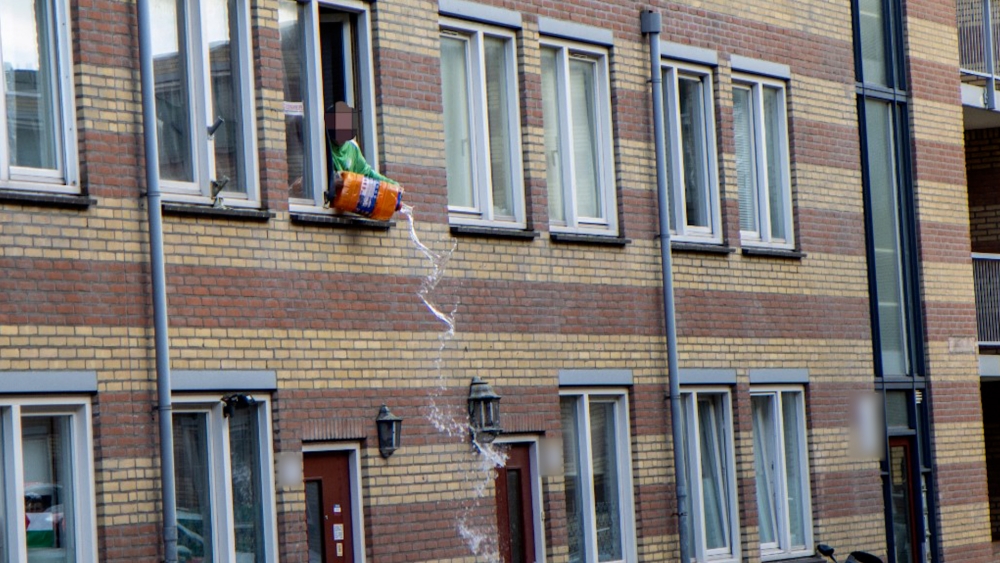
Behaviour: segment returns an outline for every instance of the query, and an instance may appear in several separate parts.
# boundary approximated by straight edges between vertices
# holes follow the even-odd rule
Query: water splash
[[[500,563],[500,558],[495,516],[492,511],[483,509],[483,500],[488,497],[497,475],[497,469],[505,466],[507,455],[491,443],[480,443],[470,431],[467,413],[461,409],[438,406],[437,399],[446,390],[446,381],[442,366],[444,350],[455,335],[455,318],[459,303],[458,299],[449,309],[444,307],[432,298],[432,294],[444,276],[447,265],[457,246],[456,240],[447,251],[436,252],[421,241],[416,231],[414,209],[404,203],[399,211],[408,221],[410,239],[414,245],[430,262],[431,272],[424,280],[417,294],[431,313],[446,326],[438,336],[439,345],[437,357],[434,362],[438,385],[438,393],[429,397],[428,419],[437,430],[450,438],[473,436],[473,444],[478,454],[475,469],[461,471],[463,480],[469,485],[473,493],[472,501],[466,504],[457,518],[457,530],[479,562]]]

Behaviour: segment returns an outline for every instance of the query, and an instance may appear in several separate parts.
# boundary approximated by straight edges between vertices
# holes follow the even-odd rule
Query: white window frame
[[[184,3],[185,21],[178,21],[178,31],[183,27],[185,64],[190,104],[189,121],[191,140],[193,182],[161,179],[164,201],[206,205],[214,203],[211,193],[212,181],[216,180],[214,142],[207,131],[217,117],[210,114],[212,99],[208,39],[204,35],[201,23],[206,16],[202,0],[176,0]],[[251,27],[249,0],[238,0],[236,4],[237,9],[230,17],[239,23],[237,36],[231,39],[237,46],[238,87],[242,126],[241,130],[244,164],[240,172],[246,184],[244,193],[224,189],[218,196],[230,207],[260,207],[255,108],[254,71],[256,67],[252,64]],[[228,187],[234,187],[239,179],[232,179]]]
[[[439,18],[440,36],[463,37],[467,40],[467,65],[470,136],[472,158],[473,198],[474,205],[470,207],[448,206],[450,224],[519,228],[526,228],[520,116],[520,91],[518,83],[516,37],[514,31],[503,27],[481,24],[454,18]],[[484,36],[489,36],[504,39],[507,51],[505,75],[507,81],[509,154],[513,211],[513,217],[498,217],[494,215],[492,175],[490,169],[490,148],[485,61]]]
[[[303,444],[302,448],[303,454],[331,452],[349,452],[350,483],[352,498],[351,512],[353,533],[352,538],[355,554],[354,563],[366,563],[365,524],[363,506],[363,490],[361,484],[361,466],[360,461],[361,449],[359,444],[351,442],[321,442],[315,443]]]
[[[560,390],[560,398],[573,397],[577,399],[576,420],[579,433],[577,446],[580,457],[577,461],[582,485],[581,489],[584,521],[585,563],[597,563],[597,536],[593,484],[593,474],[592,441],[589,420],[589,408],[580,408],[581,404],[588,407],[592,398],[600,402],[613,402],[615,406],[616,442],[617,450],[614,456],[618,465],[621,524],[622,552],[623,558],[617,562],[638,563],[635,527],[631,449],[627,389],[568,388]]]
[[[704,562],[733,562],[740,561],[740,546],[739,539],[740,529],[736,485],[734,436],[732,424],[732,409],[731,394],[728,388],[698,387],[684,387],[682,391],[681,399],[684,403],[685,427],[685,436],[688,460],[687,479],[690,503],[689,508],[692,512],[694,527],[691,531],[694,545],[691,561]],[[722,408],[724,419],[721,424],[725,435],[721,437],[724,443],[723,448],[726,458],[722,460],[727,497],[726,504],[730,526],[729,551],[719,549],[709,550],[706,546],[704,523],[704,492],[701,482],[701,450],[698,418],[696,409],[698,397],[702,395],[713,395],[722,397]]]
[[[507,434],[496,438],[494,443],[499,444],[521,445],[528,444],[529,448],[530,467],[533,478],[531,483],[532,495],[532,502],[535,509],[533,513],[533,527],[535,543],[535,563],[546,563],[545,534],[545,528],[542,491],[541,470],[539,459],[539,437],[532,435],[525,435]]]
[[[751,396],[768,396],[773,397],[775,408],[773,412],[775,429],[774,443],[781,457],[781,463],[777,463],[775,481],[780,486],[780,490],[776,491],[779,503],[776,511],[779,519],[777,530],[780,539],[776,544],[766,546],[761,543],[761,556],[764,561],[807,556],[813,554],[813,541],[811,499],[811,489],[808,456],[807,433],[805,413],[805,394],[802,386],[792,385],[753,385],[750,390]],[[802,499],[802,508],[804,532],[804,547],[797,551],[791,549],[790,544],[787,479],[785,473],[786,444],[783,429],[783,411],[781,407],[782,393],[796,393],[798,397],[798,416],[802,425],[799,429],[799,443],[795,445],[799,450],[800,465],[799,469],[804,489],[798,493]]]
[[[218,395],[202,395],[173,396],[173,412],[207,414],[207,442],[211,507],[213,560],[219,563],[236,563],[234,523],[228,420],[223,414],[224,404]],[[274,461],[272,446],[272,434],[270,398],[262,395],[253,395],[257,405],[249,407],[257,409],[259,435],[258,444],[260,453],[261,473],[262,522],[265,535],[264,553],[266,561],[278,561]]]
[[[756,202],[755,214],[758,230],[754,231],[741,231],[741,242],[748,246],[756,245],[785,248],[794,248],[794,238],[791,193],[791,180],[787,118],[787,87],[784,81],[751,75],[733,73],[733,88],[750,89],[752,108],[752,124],[753,128],[752,149],[754,160],[752,188]],[[784,229],[788,235],[786,239],[772,238],[770,226],[770,200],[769,195],[773,187],[768,185],[766,170],[767,164],[766,122],[764,118],[763,91],[764,87],[778,90],[779,104],[778,129],[779,151],[778,159],[779,165],[781,198],[784,217]]]
[[[618,236],[617,192],[615,181],[616,176],[613,149],[614,139],[611,112],[611,98],[609,72],[609,52],[607,48],[589,44],[546,37],[541,37],[540,46],[557,50],[558,73],[557,88],[559,119],[560,139],[561,168],[564,187],[563,199],[565,222],[555,222],[550,218],[549,231],[612,236]],[[578,216],[574,158],[572,143],[571,100],[568,89],[569,79],[569,60],[573,55],[596,61],[595,95],[598,157],[597,174],[604,216],[597,218],[582,218]]]
[[[712,68],[663,59],[661,67],[666,101],[664,130],[669,139],[670,152],[666,156],[674,206],[670,211],[674,225],[672,232],[678,241],[722,243],[722,235],[719,191],[715,109]],[[709,226],[688,226],[686,216],[686,191],[684,183],[684,162],[682,150],[681,117],[678,82],[681,76],[687,79],[695,79],[701,81],[704,116],[702,123],[705,159],[700,164],[706,181],[704,197],[708,206]]]
[[[54,24],[50,30],[55,58],[50,80],[58,89],[53,101],[55,117],[58,122],[55,134],[60,135],[62,168],[55,170],[11,166],[8,142],[6,97],[4,92],[5,84],[0,71],[0,189],[40,191],[75,194],[80,193],[77,130],[76,125],[75,100],[69,0],[54,0],[51,4],[53,12]],[[3,61],[3,53],[0,51],[0,68]]]
[[[317,0],[316,2],[298,3],[300,21],[305,34],[300,39],[299,47],[303,56],[302,80],[305,132],[304,146],[304,179],[312,198],[289,198],[289,209],[293,212],[336,214],[335,210],[324,206],[324,195],[328,189],[327,149],[323,87],[323,74],[320,39],[320,23],[341,20],[347,31],[344,35],[345,49],[349,51],[358,66],[345,65],[357,87],[359,99],[354,99],[355,92],[349,89],[346,102],[360,111],[360,138],[366,160],[375,170],[379,169],[378,140],[375,106],[371,19],[368,3],[358,0]],[[319,14],[320,9],[338,10],[339,14]],[[352,31],[350,18],[355,18],[356,23]]]
[[[21,419],[25,416],[39,415],[46,416],[70,416],[72,480],[75,497],[74,507],[76,552],[75,561],[97,561],[97,525],[95,495],[95,477],[93,453],[92,416],[90,400],[86,397],[27,398],[5,398],[0,401],[0,414],[3,420],[3,470],[6,477],[3,486],[7,502],[5,518],[11,561],[27,561],[27,542],[23,525],[26,519],[24,499],[25,492]]]

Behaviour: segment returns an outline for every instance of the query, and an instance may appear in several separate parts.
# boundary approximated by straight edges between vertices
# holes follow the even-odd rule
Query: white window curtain
[[[468,208],[475,207],[469,96],[468,58],[468,40],[444,35],[441,40],[441,54],[442,88],[444,113],[446,166],[449,201],[449,205]]]
[[[491,186],[494,217],[512,219],[514,215],[514,193],[511,160],[510,117],[509,113],[510,101],[508,97],[508,57],[507,40],[490,36],[484,37],[487,111],[489,130]]]

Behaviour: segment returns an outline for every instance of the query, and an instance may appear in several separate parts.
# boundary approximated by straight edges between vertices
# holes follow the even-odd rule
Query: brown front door
[[[510,444],[506,446],[508,458],[505,467],[498,470],[496,482],[497,517],[501,558],[504,563],[535,563],[534,513],[532,487],[533,476],[531,472],[529,444]]]
[[[350,451],[308,453],[304,454],[304,479],[306,487],[307,533],[309,552],[309,563],[345,563],[354,561],[352,494],[350,471]]]

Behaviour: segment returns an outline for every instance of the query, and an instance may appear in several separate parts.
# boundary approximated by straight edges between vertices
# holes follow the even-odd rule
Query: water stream
[[[416,230],[414,209],[404,203],[399,212],[407,219],[410,239],[414,245],[426,258],[431,266],[431,273],[424,279],[417,294],[426,307],[446,327],[438,336],[438,353],[434,361],[434,365],[438,386],[429,396],[428,421],[440,432],[450,438],[466,439],[471,436],[467,410],[446,404],[440,406],[439,399],[446,390],[447,383],[442,364],[445,349],[455,336],[455,319],[459,304],[457,298],[450,308],[443,306],[433,298],[433,293],[444,276],[447,265],[457,246],[456,240],[447,251],[436,252],[421,241]],[[506,462],[506,454],[491,444],[483,444],[473,440],[473,446],[478,456],[473,468],[463,464],[457,465],[463,481],[469,485],[473,494],[471,499],[463,501],[461,509],[456,517],[456,528],[476,560],[485,563],[500,563],[500,558],[495,514],[483,506],[493,488],[497,468],[503,467]]]

